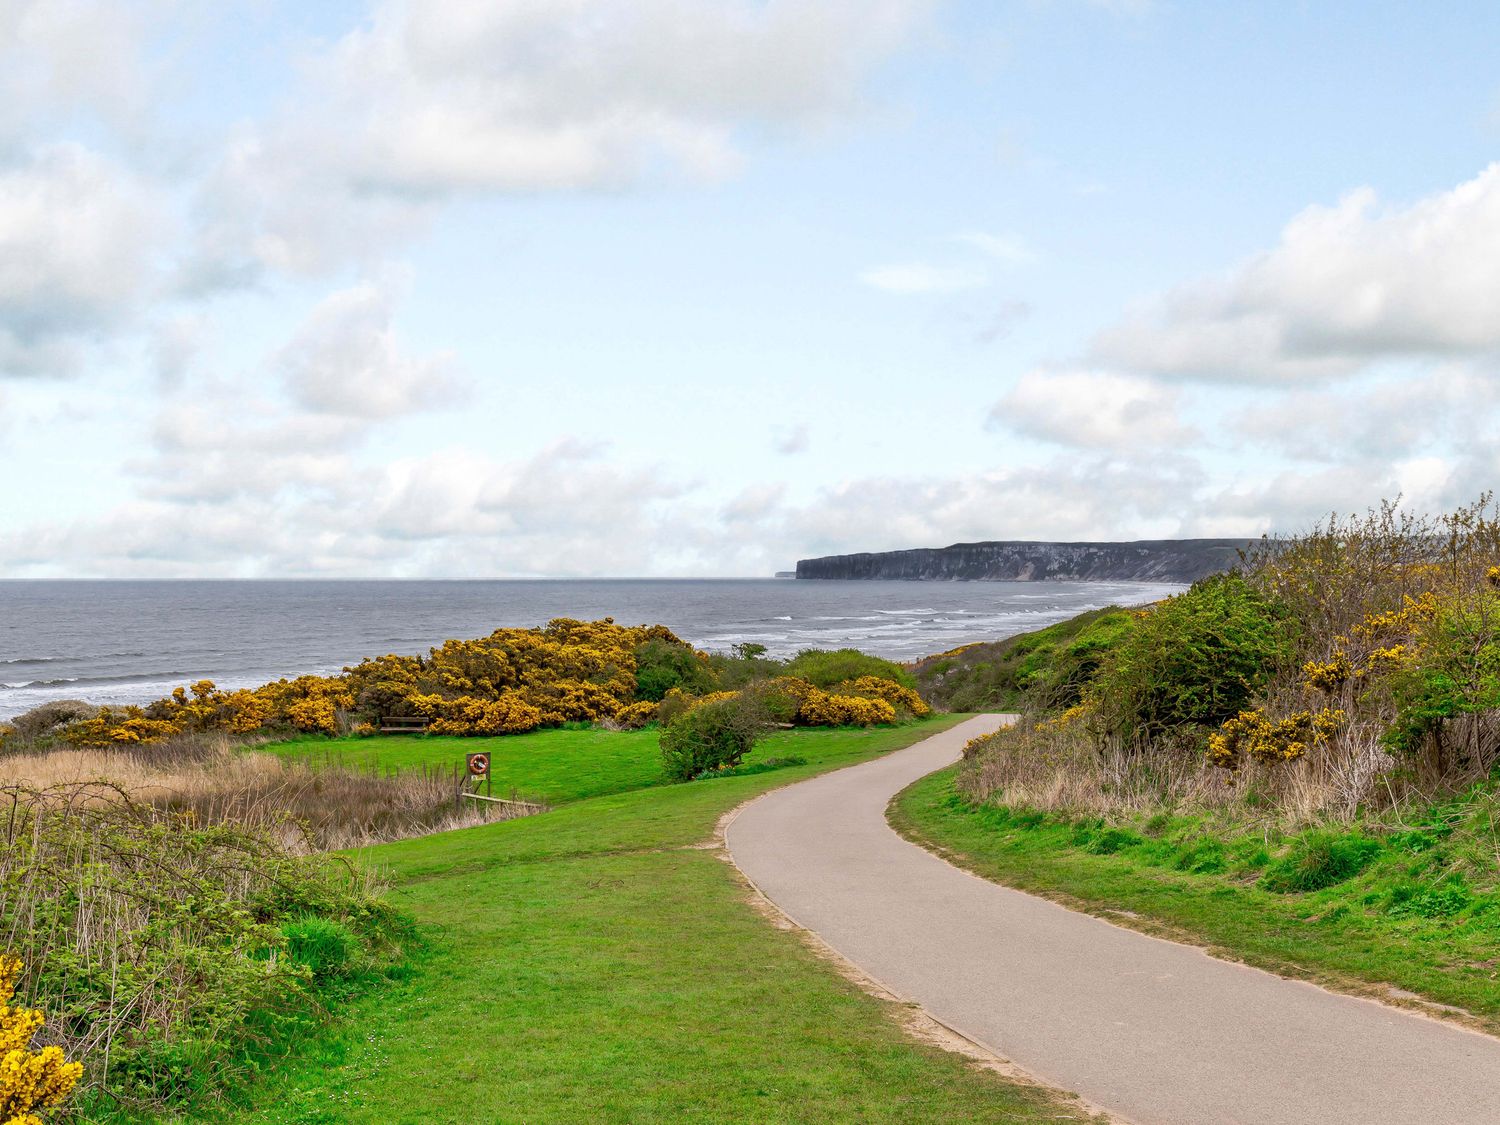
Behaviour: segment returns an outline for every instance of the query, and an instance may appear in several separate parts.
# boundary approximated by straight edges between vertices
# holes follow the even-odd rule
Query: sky
[[[0,0],[0,578],[701,576],[770,574],[813,555],[996,539],[1092,540],[1285,533],[1392,498],[1425,512],[1462,505],[1496,484],[1500,396],[1500,6],[1140,0],[371,0],[367,1]]]

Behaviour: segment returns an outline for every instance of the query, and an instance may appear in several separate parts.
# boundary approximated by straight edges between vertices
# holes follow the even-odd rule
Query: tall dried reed
[[[335,759],[312,763],[247,749],[226,735],[214,732],[121,750],[53,750],[0,756],[0,783],[40,789],[97,781],[109,783],[86,800],[104,800],[109,792],[125,792],[134,801],[179,814],[195,825],[235,824],[272,832],[297,852],[330,850],[371,844],[527,815],[542,807],[533,803],[505,805],[459,799],[463,771],[430,767],[396,772],[354,767]]]

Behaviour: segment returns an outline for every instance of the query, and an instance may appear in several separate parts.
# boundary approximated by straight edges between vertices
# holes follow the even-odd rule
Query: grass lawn
[[[495,796],[509,796],[512,792],[553,805],[665,784],[657,729],[613,733],[595,728],[545,730],[501,737],[401,736],[332,738],[308,736],[268,744],[260,749],[283,756],[385,770],[462,766],[466,754],[483,750],[490,754]],[[747,766],[773,758],[805,757],[810,735],[822,754],[838,748],[864,746],[872,732],[855,729],[775,731],[762,738],[746,761]]]
[[[1321,889],[1283,894],[1255,885],[1271,872],[1298,869],[1278,856],[1294,854],[1294,843],[1247,830],[1227,839],[1191,818],[1157,818],[1148,832],[1113,829],[1091,822],[1067,823],[1031,811],[972,806],[954,791],[954,768],[924,778],[896,797],[889,815],[898,832],[980,875],[1127,924],[1209,947],[1215,953],[1345,990],[1390,1000],[1389,985],[1467,1010],[1492,1031],[1500,1030],[1500,900],[1468,889],[1454,872],[1463,860],[1461,834],[1442,827],[1405,833],[1374,846],[1354,836],[1347,837],[1368,848],[1367,867]]]
[[[424,767],[462,767],[466,754],[483,750],[490,754],[495,795],[508,797],[511,792],[554,805],[664,783],[657,730],[615,732],[593,729],[554,729],[490,738],[423,735],[331,738],[308,736],[265,745],[264,751],[313,762],[336,761],[349,766],[382,770],[403,770]],[[757,747],[757,757],[776,752]],[[762,744],[771,747],[774,737]]]
[[[1046,1093],[1016,1086],[957,1057],[906,1039],[884,1004],[859,991],[809,950],[797,935],[776,929],[754,911],[733,869],[703,844],[724,812],[770,788],[910,744],[959,720],[952,716],[889,730],[790,731],[758,746],[754,759],[795,754],[807,763],[766,773],[644,788],[576,801],[548,814],[371,848],[362,857],[390,873],[393,900],[420,920],[432,944],[414,976],[358,1001],[330,1034],[247,1091],[221,1121],[278,1123],[589,1122],[691,1120],[711,1122],[1053,1121],[1080,1114]],[[623,744],[607,771],[618,781],[640,735],[604,735]],[[555,732],[552,742],[530,735],[536,756],[574,745]],[[538,762],[517,772],[517,788],[555,768]]]

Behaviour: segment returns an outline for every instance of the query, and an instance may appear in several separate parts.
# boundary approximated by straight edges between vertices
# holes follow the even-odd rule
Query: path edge
[[[942,770],[951,768],[951,763],[918,778],[892,796],[885,809],[885,824],[901,839],[964,875],[1018,894],[1029,896],[1128,932],[1192,950],[1217,961],[1338,996],[1359,1001],[1407,1016],[1414,1016],[1491,1040],[1500,1039],[1500,1027],[1469,1011],[1400,990],[1388,982],[1375,982],[1307,969],[1286,961],[1275,968],[1254,962],[1228,946],[1206,943],[1200,935],[1152,917],[1103,906],[1062,891],[1028,889],[995,879],[959,861],[964,854],[910,837],[892,822],[891,811],[904,794]]]
[[[735,860],[727,844],[727,831],[740,814],[754,804],[785,789],[860,767],[921,746],[927,738],[885,755],[768,789],[727,811],[718,819],[710,839],[692,847],[712,853],[729,867],[746,892],[746,903],[776,928],[793,932],[806,947],[844,978],[887,1008],[887,1013],[910,1040],[958,1055],[1019,1085],[1047,1092],[1085,1114],[1085,1120],[1108,1125],[1136,1125],[1132,1120],[1090,1101],[1027,1070],[984,1041],[940,1019],[919,1002],[908,997],[856,964],[771,899]]]

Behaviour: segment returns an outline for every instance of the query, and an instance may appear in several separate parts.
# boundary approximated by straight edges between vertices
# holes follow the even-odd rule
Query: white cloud
[[[411,5],[392,0],[378,6],[370,23],[341,40],[320,67],[353,130],[347,154],[356,157],[357,178],[403,191],[529,190],[611,185],[637,178],[659,159],[695,174],[717,176],[737,163],[736,132],[745,125],[815,125],[855,107],[867,72],[905,42],[930,4],[919,0],[806,4],[741,0],[641,0],[625,5],[597,0],[508,0]]]
[[[1139,376],[1109,371],[1043,369],[1028,371],[992,409],[989,422],[1023,434],[1063,445],[1089,449],[1136,450],[1175,448],[1194,441],[1197,435],[1179,420],[1179,391]]]
[[[942,478],[868,478],[849,481],[823,492],[815,501],[787,516],[785,542],[803,545],[803,555],[943,545],[954,542],[999,539],[1100,539],[1169,536],[1177,532],[1205,482],[1201,467],[1189,458],[1155,455],[1147,457],[1060,457],[1048,462]]]
[[[1372,361],[1388,357],[1472,355],[1500,348],[1500,163],[1467,182],[1403,208],[1380,207],[1372,189],[1356,190],[1333,207],[1311,206],[1287,225],[1277,245],[1222,277],[1188,284],[1143,306],[1096,338],[1092,355],[1103,363],[1173,376],[1246,381],[1285,381],[1345,375]]]
[[[162,224],[142,185],[119,167],[76,144],[57,144],[37,150],[26,163],[0,170],[0,375],[58,374],[76,365],[80,349],[100,332],[124,319],[147,295],[153,283],[153,239]]]
[[[407,356],[399,348],[392,325],[395,301],[389,287],[368,282],[330,295],[317,305],[289,344],[281,350],[275,362],[294,401],[307,410],[326,414],[368,418],[388,418],[423,410],[450,408],[466,391],[451,373],[452,357],[446,353],[422,358]]]
[[[873,267],[861,273],[858,278],[863,284],[893,294],[922,294],[949,293],[985,286],[989,279],[985,271],[964,266],[940,266],[923,263],[908,263]]]
[[[153,0],[123,3],[106,0],[3,0],[0,4],[0,143],[21,137],[43,118],[55,118],[82,107],[120,124],[146,107],[149,70],[141,50],[148,26],[166,5]]]
[[[367,22],[309,59],[294,110],[238,134],[201,193],[199,245],[182,283],[190,291],[243,283],[262,268],[317,274],[353,258],[368,266],[371,245],[386,246],[430,220],[438,203],[455,197],[622,188],[663,177],[720,178],[739,169],[751,144],[763,135],[818,130],[864,110],[866,78],[923,27],[934,0],[837,0],[816,4],[746,0],[502,0],[416,4],[380,0]]]
[[[954,236],[954,241],[971,247],[998,261],[1010,264],[1025,264],[1035,261],[1036,256],[1019,237],[1011,235],[1000,235],[978,231],[970,231]]]
[[[151,361],[160,386],[169,390],[181,387],[201,358],[210,329],[207,318],[201,313],[172,315],[153,326],[149,345]]]
[[[729,524],[762,521],[777,512],[785,495],[786,486],[779,483],[749,485],[743,489],[723,507],[721,514],[722,519]]]
[[[776,427],[774,446],[778,453],[785,455],[793,455],[807,452],[810,447],[810,433],[807,425],[801,424],[791,427]]]
[[[93,518],[45,524],[0,542],[0,570],[42,572],[62,561],[70,573],[115,576],[343,574],[578,575],[640,573],[703,561],[701,550],[725,545],[703,534],[703,513],[661,504],[682,498],[685,489],[658,465],[622,468],[603,459],[600,445],[565,438],[529,456],[506,460],[459,447],[371,466],[348,456],[358,432],[316,416],[231,427],[213,409],[181,408],[158,427],[159,456],[138,468],[148,484],[140,497]]]
[[[1426,370],[1372,379],[1361,379],[1341,388],[1297,389],[1251,405],[1236,414],[1233,428],[1261,448],[1275,450],[1300,461],[1352,463],[1419,456],[1434,449],[1464,451],[1492,447],[1500,399],[1500,381],[1493,370],[1464,363],[1448,363]]]

